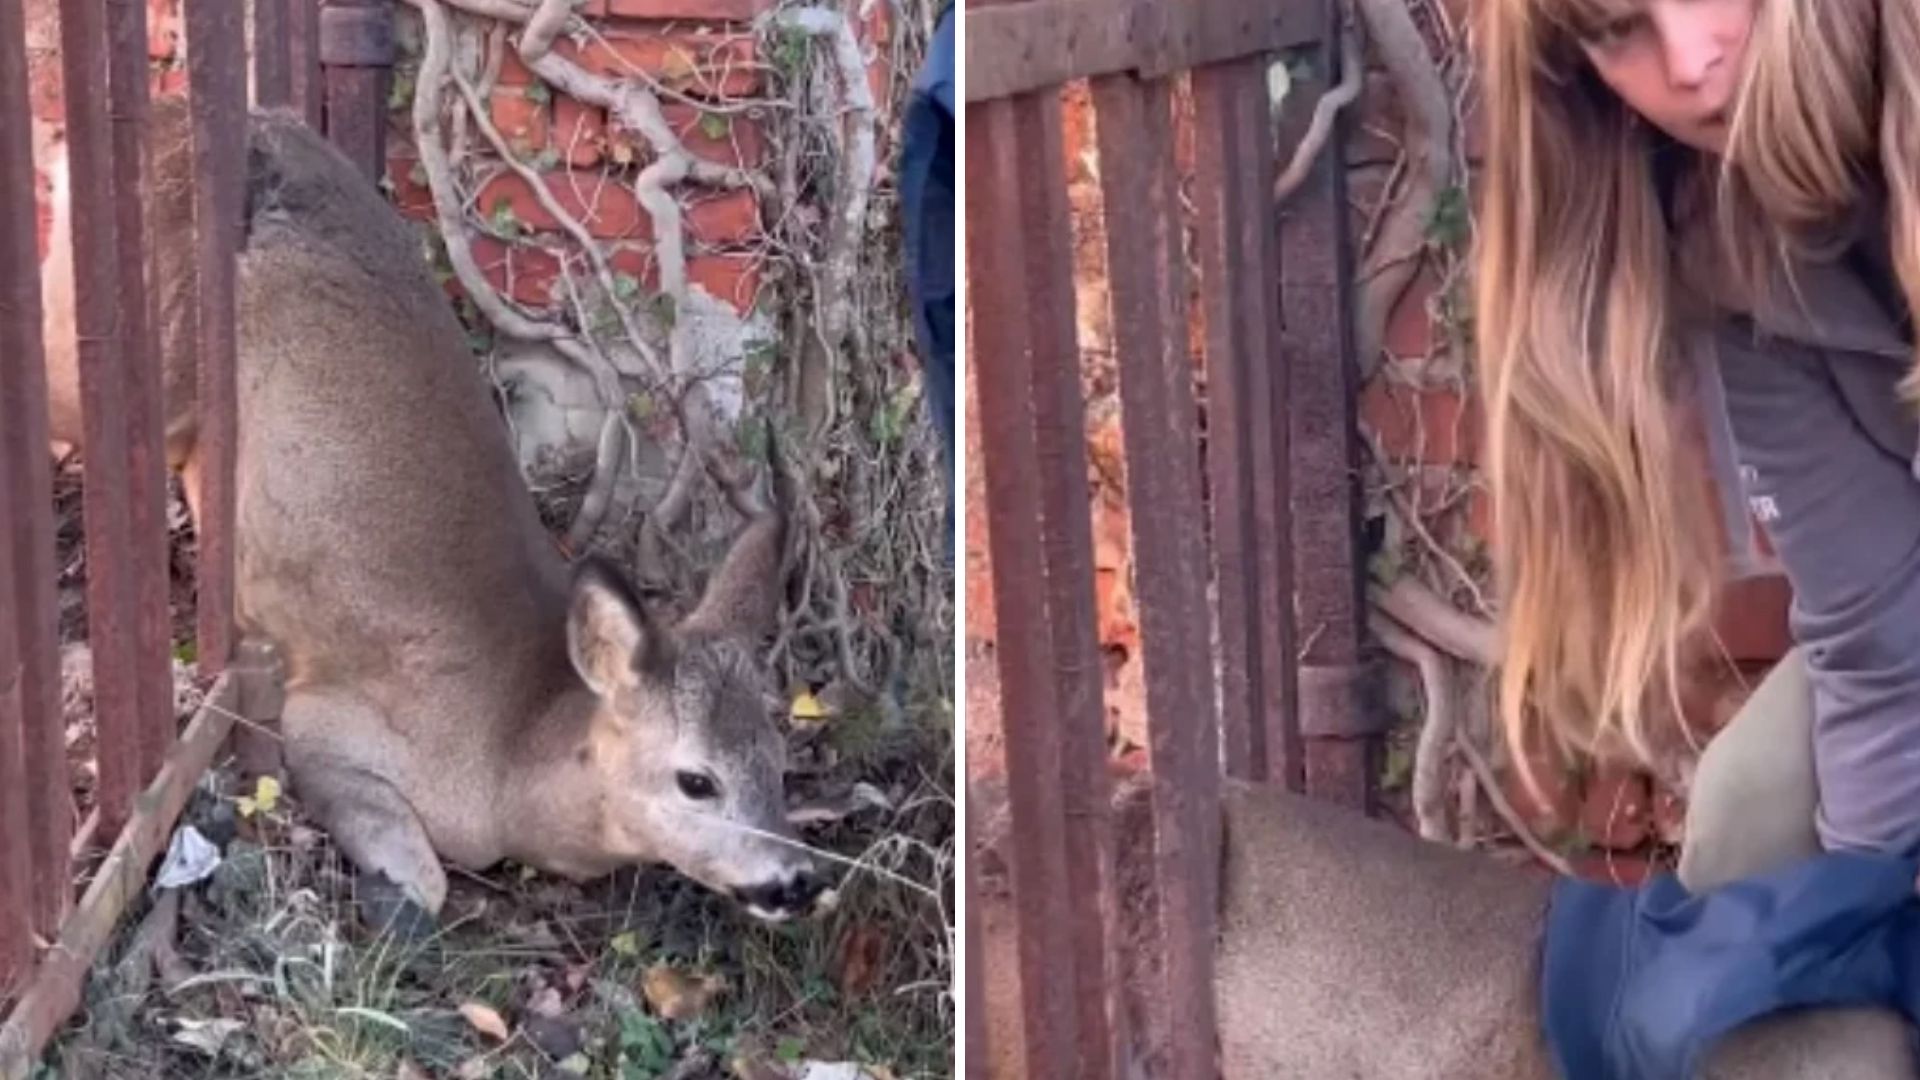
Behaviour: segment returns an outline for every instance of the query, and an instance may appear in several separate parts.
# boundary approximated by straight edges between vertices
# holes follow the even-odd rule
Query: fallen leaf
[[[617,955],[624,957],[632,957],[637,955],[638,951],[637,935],[632,931],[628,931],[615,935],[609,942],[609,948]]]
[[[527,1011],[535,1015],[548,1018],[557,1018],[564,1014],[565,1010],[560,992],[552,986],[545,986],[535,993],[528,1002]]]
[[[860,997],[871,989],[878,975],[885,944],[885,935],[872,925],[862,923],[852,927],[842,939],[839,951],[838,975],[841,992],[846,997]]]
[[[793,698],[790,711],[791,717],[796,723],[807,724],[823,723],[828,717],[828,711],[811,691],[803,690]]]
[[[724,989],[724,981],[717,976],[692,976],[678,971],[666,964],[655,964],[646,971],[642,980],[642,992],[655,1013],[669,1020],[685,1020],[700,1014],[714,996]]]
[[[258,814],[269,814],[276,808],[281,794],[281,786],[275,777],[268,775],[262,775],[257,778],[253,796],[243,796],[236,799],[236,807],[241,816],[250,818]]]
[[[491,1007],[479,1002],[468,1002],[459,1006],[459,1012],[474,1029],[498,1042],[505,1042],[510,1036],[510,1031],[506,1023],[499,1013]]]
[[[802,1064],[798,1080],[867,1080],[872,1076],[856,1062],[825,1062],[810,1060]]]
[[[697,72],[697,64],[693,56],[684,48],[676,46],[669,49],[663,60],[662,75],[668,81],[679,81],[690,77]]]
[[[246,1026],[242,1021],[230,1019],[202,1020],[183,1018],[179,1021],[180,1030],[171,1037],[174,1042],[197,1050],[210,1057],[217,1057],[228,1038]]]
[[[742,1055],[734,1058],[730,1063],[731,1071],[738,1080],[791,1080],[790,1074],[783,1068],[756,1056]]]

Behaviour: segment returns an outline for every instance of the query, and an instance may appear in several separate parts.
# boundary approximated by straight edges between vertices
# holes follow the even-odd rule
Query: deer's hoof
[[[361,873],[356,884],[356,889],[360,919],[368,930],[378,935],[387,935],[409,944],[419,944],[432,937],[438,930],[435,917],[413,899],[406,889],[382,873]]]

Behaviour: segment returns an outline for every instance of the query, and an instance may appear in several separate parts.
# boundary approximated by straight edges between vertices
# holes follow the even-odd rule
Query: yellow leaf
[[[715,995],[724,988],[724,981],[715,976],[691,976],[663,964],[656,964],[647,970],[642,979],[642,990],[649,1004],[658,1015],[670,1020],[685,1020],[700,1014]]]
[[[259,813],[271,813],[276,808],[281,792],[281,786],[277,779],[270,775],[261,775],[257,779],[253,801]]]
[[[667,81],[676,81],[688,78],[696,73],[697,65],[693,56],[682,47],[674,46],[669,49],[663,61],[663,75]]]
[[[818,723],[827,719],[828,715],[827,710],[811,692],[803,690],[792,700],[791,715],[794,721]]]
[[[240,796],[235,799],[236,809],[241,817],[250,819],[256,813],[257,807],[256,801],[252,797],[246,796]]]
[[[478,1002],[466,1002],[459,1007],[459,1012],[475,1030],[497,1042],[504,1042],[509,1038],[510,1033],[505,1021],[498,1012],[489,1006]]]
[[[627,931],[614,936],[609,942],[609,946],[615,954],[624,957],[632,957],[638,954],[638,946],[635,932]]]

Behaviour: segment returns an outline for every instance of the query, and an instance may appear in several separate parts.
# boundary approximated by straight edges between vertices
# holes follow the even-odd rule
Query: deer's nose
[[[787,878],[737,890],[736,894],[739,900],[750,907],[781,916],[806,915],[825,889],[826,881],[810,869],[800,869]]]

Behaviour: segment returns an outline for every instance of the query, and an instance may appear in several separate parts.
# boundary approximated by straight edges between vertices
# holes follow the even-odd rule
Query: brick
[[[891,43],[893,30],[891,5],[884,3],[866,5],[866,13],[858,22],[857,36],[865,54],[869,58],[867,69],[869,88],[877,108],[884,110],[891,99],[890,88],[893,76]],[[889,125],[881,124],[881,131],[886,131]]]
[[[38,249],[38,258],[43,265],[50,251],[51,234],[53,221],[52,184],[43,166],[35,169],[36,206],[36,226]]]
[[[1463,400],[1459,392],[1444,388],[1418,389],[1375,377],[1362,391],[1359,415],[1378,436],[1386,453],[1396,460],[1438,465],[1477,464],[1480,458],[1482,423],[1478,400]]]
[[[1346,149],[1346,158],[1349,165],[1390,164],[1398,157],[1399,147],[1388,135],[1398,138],[1404,126],[1403,113],[1391,78],[1384,70],[1373,68],[1367,72],[1360,102],[1359,121],[1352,126]]]
[[[173,0],[148,0],[148,52],[150,60],[172,60],[177,54],[181,27],[179,5]]]
[[[602,7],[605,13],[624,18],[647,19],[696,19],[716,21],[750,21],[773,7],[773,0],[591,0],[592,4]]]
[[[1439,335],[1430,312],[1431,302],[1440,283],[1432,265],[1424,263],[1388,316],[1381,341],[1382,347],[1391,356],[1402,359],[1425,357],[1433,352]]]
[[[1651,794],[1647,778],[1641,774],[1603,766],[1589,781],[1584,794],[1580,821],[1583,834],[1595,845],[1617,851],[1635,849],[1647,841],[1652,818]]]
[[[156,97],[172,97],[181,96],[187,93],[189,77],[187,68],[182,65],[174,65],[153,71],[150,83],[150,93]]]
[[[1777,661],[1792,645],[1787,613],[1792,600],[1792,591],[1784,575],[1771,575],[1732,581],[1723,586],[1716,600],[1712,626],[1720,643],[1735,661]]]
[[[638,26],[606,29],[602,40],[592,40],[582,47],[565,38],[555,43],[555,50],[595,74],[625,78],[637,70],[653,77],[672,89],[705,97],[747,97],[758,91],[763,83],[752,38],[745,34],[695,34],[664,31]]]
[[[651,239],[650,224],[629,187],[596,172],[579,173],[563,170],[547,174],[543,180],[561,208],[576,217],[592,236],[603,239]],[[558,230],[560,221],[545,210],[530,187],[518,174],[507,172],[490,181],[480,192],[476,204],[483,215],[491,216],[502,201],[510,205],[517,220],[537,231]]]
[[[504,86],[493,90],[489,100],[489,109],[493,123],[518,157],[524,160],[534,157],[547,146],[549,131],[549,110],[545,98],[533,98],[524,87]]]
[[[560,154],[562,160],[575,167],[587,167],[599,163],[606,134],[606,117],[604,109],[582,103],[566,95],[561,95],[553,102],[553,120],[551,144]]]
[[[561,265],[559,257],[551,252],[529,244],[507,245],[487,234],[473,236],[471,246],[478,267],[496,289],[517,302],[531,307],[544,308],[554,304]]]
[[[1469,534],[1491,548],[1494,534],[1493,507],[1490,494],[1485,487],[1477,487],[1468,498],[1468,509],[1467,526]]]
[[[1655,838],[1660,844],[1679,847],[1684,842],[1686,803],[1672,791],[1663,788],[1655,792],[1653,800],[1653,830]]]
[[[506,86],[526,86],[536,81],[537,77],[520,58],[517,47],[510,45],[504,48],[501,67],[497,80],[497,85]]]
[[[436,213],[431,190],[427,185],[417,157],[410,151],[391,154],[388,160],[388,177],[392,187],[391,201],[403,215],[423,220],[432,219]]]
[[[723,166],[756,169],[767,159],[768,145],[761,124],[753,118],[738,114],[712,114],[715,120],[708,120],[705,112],[683,102],[664,102],[662,108],[663,116],[688,152],[697,158]],[[625,140],[638,159],[649,159],[652,153],[638,133],[621,130],[617,137]]]
[[[709,245],[717,245],[746,240],[760,231],[759,206],[754,194],[745,188],[687,200],[683,205],[683,227],[692,241]]]
[[[1550,755],[1536,751],[1528,754],[1537,790],[1527,784],[1518,767],[1509,765],[1502,775],[1502,783],[1509,801],[1521,818],[1541,839],[1550,842],[1568,832],[1576,819],[1580,805],[1580,795],[1572,777],[1564,767]]]
[[[1577,856],[1570,860],[1574,875],[1583,879],[1625,887],[1636,887],[1644,883],[1654,872],[1653,864],[1645,855],[1610,851]]]
[[[609,246],[607,261],[612,272],[629,276],[639,281],[645,290],[656,292],[659,288],[658,266],[651,245],[629,243]]]
[[[51,123],[64,123],[64,87],[62,77],[62,66],[57,55],[31,58],[29,92],[31,113],[35,119]]]
[[[690,285],[697,285],[716,298],[728,302],[743,314],[751,310],[757,300],[761,276],[759,259],[752,255],[737,253],[693,255],[688,260],[687,274]]]

